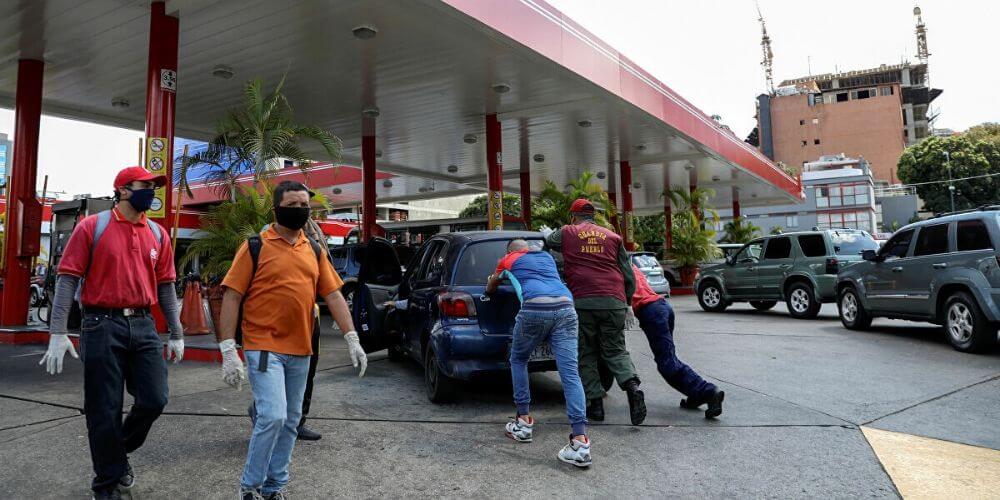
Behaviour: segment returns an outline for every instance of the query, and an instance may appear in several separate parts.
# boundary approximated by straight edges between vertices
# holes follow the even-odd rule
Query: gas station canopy
[[[539,191],[546,179],[562,186],[585,171],[594,172],[609,191],[615,191],[619,161],[631,164],[632,196],[636,213],[663,211],[664,180],[677,187],[694,184],[716,190],[715,206],[724,207],[737,200],[746,207],[801,200],[801,184],[640,67],[541,0],[363,0],[278,2],[270,0],[168,0],[165,13],[179,19],[175,136],[201,140],[212,138],[216,121],[241,101],[244,82],[260,76],[269,89],[286,74],[285,92],[300,124],[318,125],[332,131],[344,141],[344,163],[361,165],[363,119],[374,122],[377,170],[392,175],[391,183],[380,179],[375,187],[379,203],[487,191],[486,115],[495,114],[501,122],[504,192],[519,192],[521,170],[530,170],[530,190]],[[43,113],[138,129],[143,129],[150,30],[150,2],[113,0],[35,0],[0,3],[0,30],[6,34],[0,46],[0,105],[14,106],[18,59],[44,59]],[[355,204],[362,198],[359,180],[323,193],[336,205]],[[121,166],[105,166],[108,173]]]

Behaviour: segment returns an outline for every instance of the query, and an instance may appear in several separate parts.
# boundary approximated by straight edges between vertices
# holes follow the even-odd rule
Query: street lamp
[[[955,203],[954,198],[955,188],[953,184],[950,160],[950,153],[947,151],[943,151],[946,158],[946,167],[948,172],[949,180],[949,184],[948,188],[950,196],[951,212],[955,212]]]

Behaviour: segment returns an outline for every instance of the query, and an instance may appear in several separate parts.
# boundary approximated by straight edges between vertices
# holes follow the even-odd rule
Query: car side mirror
[[[862,253],[862,259],[866,261],[877,262],[880,260],[875,250],[864,250]]]
[[[735,263],[735,256],[730,256],[725,259],[725,263],[730,266],[733,266]]]

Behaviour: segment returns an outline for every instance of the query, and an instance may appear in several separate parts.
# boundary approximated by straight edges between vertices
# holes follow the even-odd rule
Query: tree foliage
[[[210,169],[208,181],[220,181],[220,189],[226,196],[233,197],[236,178],[241,175],[251,174],[255,184],[269,178],[284,166],[278,162],[282,159],[293,160],[304,170],[313,160],[302,148],[302,143],[308,141],[318,144],[328,160],[335,161],[340,158],[342,143],[333,133],[317,126],[301,125],[294,122],[293,111],[282,91],[284,81],[284,77],[270,93],[266,93],[261,79],[254,79],[244,86],[242,105],[229,110],[224,118],[217,123],[215,136],[208,144],[206,150],[182,159],[180,173],[180,182],[186,187],[187,173],[192,166],[208,165]]]
[[[951,211],[951,201],[949,185],[954,185],[955,210],[960,210],[1000,202],[1000,175],[1000,136],[989,132],[998,129],[994,123],[971,128],[969,133],[948,137],[930,137],[906,149],[898,161],[898,175],[901,181],[907,184],[916,184],[916,191],[924,203],[925,209],[937,213]],[[963,179],[949,182],[949,174],[952,179]]]
[[[635,241],[640,247],[662,245],[664,240],[665,228],[665,217],[663,211],[653,215],[637,216],[633,217],[633,237]]]
[[[674,261],[678,267],[687,267],[696,266],[716,258],[721,254],[714,240],[716,232],[705,225],[695,216],[695,212],[691,210],[685,210],[673,215],[672,240],[669,255]]]
[[[724,232],[724,236],[720,240],[721,243],[747,243],[760,235],[761,228],[755,225],[743,216],[732,221],[726,223],[723,228]]]
[[[201,216],[201,224],[200,231],[203,237],[193,240],[178,266],[182,269],[198,255],[203,257],[200,263],[201,273],[205,276],[222,277],[229,269],[236,252],[244,241],[272,221],[272,198],[270,193],[261,194],[255,189],[244,189],[237,193],[233,200],[213,207]]]
[[[589,199],[599,211],[595,217],[595,222],[600,225],[611,228],[610,219],[616,213],[615,208],[603,187],[599,184],[593,181],[593,174],[589,171],[583,173],[580,177],[572,180],[562,189],[550,181],[545,181],[544,187],[540,194],[532,201],[532,226],[537,229],[544,225],[550,228],[557,228],[570,223],[569,209],[573,201],[580,198]]]
[[[459,217],[463,218],[472,217],[486,217],[488,209],[488,195],[482,195],[475,198],[459,213]],[[515,195],[505,193],[503,196],[503,210],[505,215],[515,215],[519,216],[521,213],[521,208],[520,197]]]

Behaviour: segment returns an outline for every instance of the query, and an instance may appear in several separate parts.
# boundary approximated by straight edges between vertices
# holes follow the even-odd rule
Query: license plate
[[[554,360],[554,354],[549,343],[547,342],[543,342],[536,346],[529,357],[529,362],[542,361],[550,361]],[[508,344],[508,360],[511,350],[511,344]]]

